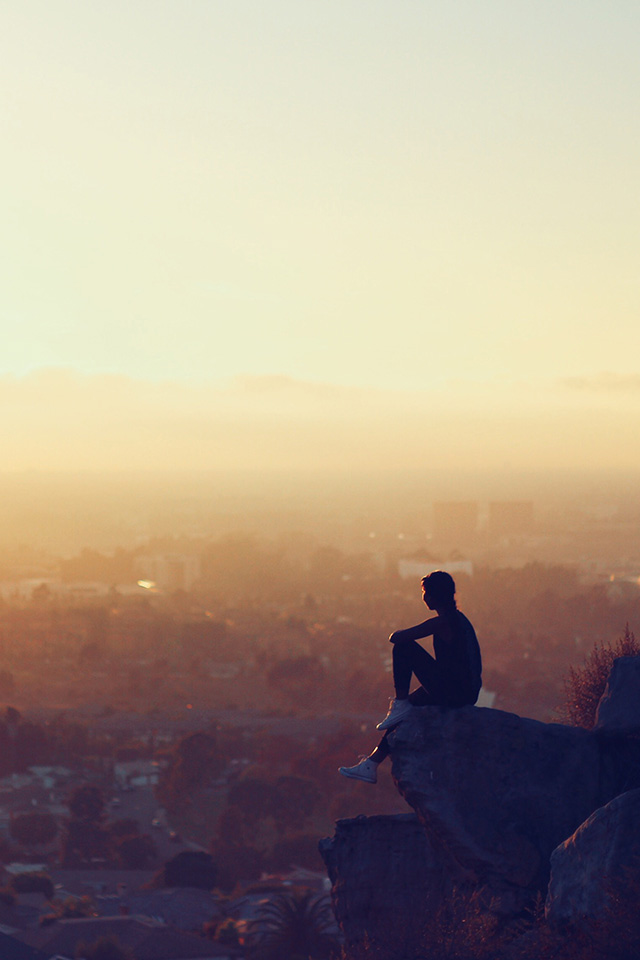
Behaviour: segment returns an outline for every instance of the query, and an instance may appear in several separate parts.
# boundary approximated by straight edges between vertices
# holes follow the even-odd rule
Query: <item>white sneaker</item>
[[[404,719],[412,711],[412,705],[408,699],[400,700],[394,698],[390,702],[389,710],[386,716],[377,726],[377,730],[386,730],[396,725]]]
[[[358,763],[352,767],[339,766],[339,773],[348,778],[359,780],[366,782],[375,784],[377,781],[377,772],[378,764],[368,757],[363,759]]]

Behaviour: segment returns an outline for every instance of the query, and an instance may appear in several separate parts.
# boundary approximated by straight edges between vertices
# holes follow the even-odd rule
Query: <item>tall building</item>
[[[182,590],[189,591],[201,575],[201,565],[199,557],[183,554],[153,554],[139,557],[137,563],[138,572],[141,577],[156,584],[160,589],[169,591]]]

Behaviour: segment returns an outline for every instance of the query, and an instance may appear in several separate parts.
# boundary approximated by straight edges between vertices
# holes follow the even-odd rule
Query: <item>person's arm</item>
[[[424,638],[433,635],[436,631],[440,618],[436,616],[429,619],[417,625],[401,630],[395,631],[390,635],[389,640],[392,643],[412,641]]]

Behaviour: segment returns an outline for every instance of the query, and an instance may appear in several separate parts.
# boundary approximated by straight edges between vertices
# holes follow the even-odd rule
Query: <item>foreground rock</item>
[[[425,930],[437,947],[438,926],[444,930],[440,943],[457,931],[493,917],[492,942],[503,935],[504,957],[538,956],[568,929],[573,937],[607,936],[611,921],[620,956],[640,956],[640,915],[636,918],[640,875],[640,657],[616,660],[592,731],[555,724],[545,724],[500,711],[469,707],[453,710],[434,707],[417,708],[389,734],[393,776],[400,791],[417,816],[360,818],[338,822],[334,839],[320,842],[333,885],[334,904],[348,947],[370,943],[385,960],[425,956]],[[508,923],[540,894],[547,895],[547,925],[506,946],[515,925]]]
[[[430,839],[445,848],[455,862],[473,876],[475,885],[489,888],[497,899],[497,909],[507,914],[518,909],[538,891],[546,890],[551,853],[593,812],[630,786],[630,772],[640,756],[640,745],[559,724],[546,724],[496,710],[468,707],[456,710],[428,707],[417,709],[390,734],[393,776],[402,795],[415,810]]]
[[[320,848],[332,879],[335,911],[348,947],[372,941],[386,958],[419,956],[423,952],[425,924],[438,924],[452,902],[467,902],[507,921],[547,892],[552,852],[560,847],[554,858],[554,877],[548,910],[554,923],[579,922],[603,894],[596,881],[599,874],[614,876],[613,862],[627,866],[623,853],[640,847],[625,836],[639,820],[625,810],[633,802],[640,803],[640,740],[606,731],[588,731],[556,724],[545,724],[500,711],[469,707],[453,710],[425,706],[417,709],[389,735],[393,775],[399,790],[417,816],[360,818],[338,822],[334,839],[322,841]],[[607,834],[613,829],[617,838],[610,859],[606,860]],[[640,887],[640,868],[630,852],[629,867],[634,863]],[[617,795],[630,790],[625,801],[611,803]]]
[[[333,899],[337,920],[345,937],[345,946],[349,949],[363,940],[365,932],[389,956],[410,956],[409,945],[419,937],[424,918],[437,909],[445,884],[449,883],[448,868],[455,872],[455,865],[442,860],[435,852],[416,816],[408,814],[396,816],[361,817],[337,822],[334,837],[320,841],[320,851],[326,863],[333,886]]]
[[[616,659],[613,664],[604,693],[597,707],[595,729],[600,732],[616,735],[640,735],[640,657],[627,656]]]
[[[545,910],[547,919],[554,925],[579,927],[589,920],[601,923],[610,917],[617,927],[624,924],[636,938],[640,938],[640,914],[637,909],[640,889],[640,790],[636,789],[622,794],[594,813],[566,840],[553,853],[551,859],[551,874]]]

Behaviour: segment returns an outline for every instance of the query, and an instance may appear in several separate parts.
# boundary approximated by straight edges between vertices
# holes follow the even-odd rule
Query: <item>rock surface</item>
[[[364,931],[376,944],[385,946],[387,955],[408,955],[405,948],[420,934],[415,925],[424,923],[424,915],[438,906],[449,869],[455,874],[456,867],[435,854],[422,826],[413,813],[407,815],[363,817],[337,821],[335,835],[320,841],[320,851],[325,861],[333,887],[332,893],[336,917],[344,935],[347,948],[363,940]],[[390,938],[394,943],[394,949],[390,948]]]
[[[616,659],[613,664],[604,693],[597,708],[595,729],[602,732],[620,735],[640,735],[640,657],[629,656]]]
[[[453,710],[426,706],[418,708],[389,735],[394,777],[400,792],[417,813],[429,837],[436,837],[459,865],[473,872],[479,885],[490,885],[509,912],[510,896],[515,907],[519,891],[525,894],[546,888],[551,852],[596,809],[629,787],[627,758],[618,760],[615,745],[590,731],[554,724],[546,724],[496,710],[469,707]]]
[[[640,888],[640,707],[640,659],[616,661],[598,716],[598,729],[590,731],[558,724],[545,724],[501,711],[472,707],[456,709],[418,707],[389,734],[393,777],[400,792],[417,815],[339,820],[333,840],[321,841],[320,848],[332,879],[334,906],[348,946],[371,939],[387,958],[420,955],[419,930],[457,898],[451,892],[477,896],[476,902],[506,920],[515,916],[539,894],[546,894],[553,853],[553,872],[546,911],[552,923],[566,925],[600,915],[594,912],[609,890],[618,904],[624,901],[623,877],[634,877],[635,900]]]
[[[637,909],[640,881],[640,788],[622,794],[603,807],[597,810],[566,840],[553,853],[551,859],[551,875],[545,909],[546,918],[554,925],[580,926],[588,919],[602,921],[611,912],[619,923],[624,919],[635,923],[635,935],[640,937],[640,915]]]

